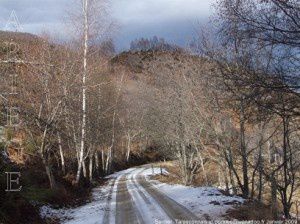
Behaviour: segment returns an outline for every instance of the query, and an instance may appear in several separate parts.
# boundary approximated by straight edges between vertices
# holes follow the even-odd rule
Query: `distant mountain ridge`
[[[174,44],[171,44],[167,42],[164,38],[159,38],[156,36],[155,36],[151,38],[142,38],[133,40],[130,45],[130,50],[133,51],[146,51],[150,50],[163,51],[177,51],[182,49],[182,48]]]
[[[41,38],[36,35],[28,33],[19,32],[1,31],[0,32],[0,41],[13,41],[11,40],[21,43],[35,41],[41,39]]]

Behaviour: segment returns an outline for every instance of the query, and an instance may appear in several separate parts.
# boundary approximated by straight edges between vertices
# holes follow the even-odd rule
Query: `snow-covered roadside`
[[[137,169],[135,168],[128,168],[130,169],[123,170],[112,174],[106,177],[109,178],[118,178],[123,175],[125,175]]]
[[[150,176],[152,175],[152,171],[150,167],[149,169],[144,170],[141,174],[146,176],[146,179],[162,192],[171,198],[184,206],[201,218],[207,218],[211,219],[218,220],[224,219],[223,215],[224,216],[228,210],[233,208],[235,204],[240,204],[244,203],[244,199],[240,197],[236,196],[227,196],[221,193],[219,189],[212,187],[189,187],[181,185],[171,185],[167,184],[154,180],[150,180]],[[156,168],[154,173],[158,174],[160,171]],[[166,171],[163,172],[166,173]]]
[[[109,176],[110,180],[108,184],[104,186],[97,187],[92,190],[92,194],[91,201],[84,205],[80,206],[76,208],[71,208],[55,209],[48,206],[42,206],[40,209],[40,214],[42,218],[48,218],[60,220],[64,224],[102,224],[104,219],[109,220],[109,223],[115,223],[116,207],[116,201],[117,185],[119,180],[122,176],[132,172],[136,168],[131,168],[126,170],[115,173]],[[115,179],[115,182],[111,192],[111,188]],[[109,196],[110,198],[109,204],[108,202]]]
[[[104,217],[105,211],[107,208],[106,203],[107,205],[107,199],[109,195],[110,188],[110,184],[106,186],[101,186],[93,189],[91,202],[79,207],[70,209],[54,209],[49,206],[44,206],[40,208],[40,213],[42,218],[53,218],[61,220],[62,223],[69,224],[83,224],[81,223],[87,224],[88,219],[88,223],[95,224],[102,223],[102,218]]]
[[[92,200],[86,204],[77,208],[69,209],[53,209],[48,206],[43,206],[40,211],[42,217],[47,218],[47,217],[61,220],[61,223],[68,224],[88,224],[115,223],[116,213],[116,199],[118,182],[122,177],[126,176],[128,190],[132,197],[136,208],[139,214],[143,216],[143,220],[147,223],[153,223],[153,220],[169,220],[169,218],[159,203],[142,187],[137,180],[138,175],[142,175],[164,194],[185,207],[195,214],[202,220],[208,219],[213,220],[221,220],[228,210],[233,208],[234,205],[243,203],[245,199],[235,196],[227,196],[221,193],[217,188],[209,187],[188,187],[181,185],[171,185],[154,180],[150,180],[151,175],[161,174],[160,168],[154,168],[146,167],[133,168],[119,172],[109,176],[110,179],[109,184],[95,188],[92,193]],[[168,174],[163,168],[162,173]]]

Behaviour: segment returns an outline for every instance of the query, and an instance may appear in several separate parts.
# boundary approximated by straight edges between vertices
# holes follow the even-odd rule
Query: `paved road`
[[[178,220],[196,220],[198,219],[196,215],[195,215],[190,211],[186,208],[169,197],[163,193],[149,182],[148,182],[144,176],[139,175],[138,178],[138,183],[156,200],[165,212],[173,221]]]
[[[116,224],[132,223],[133,224],[144,223],[143,219],[142,219],[141,215],[136,207],[136,205],[128,190],[126,176],[120,179],[118,183],[117,190],[117,194],[116,201],[117,199],[116,210]]]
[[[176,220],[199,220],[199,218],[186,208],[172,199],[162,192],[154,185],[147,180],[143,174],[144,168],[137,168],[135,169],[131,169],[131,171],[118,177],[117,180],[112,182],[111,187],[110,195],[107,201],[108,207],[112,200],[113,189],[116,189],[115,197],[116,203],[116,208],[115,219],[110,219],[109,208],[106,212],[103,221],[104,224],[116,223],[117,224],[143,224],[160,223],[175,223]]]

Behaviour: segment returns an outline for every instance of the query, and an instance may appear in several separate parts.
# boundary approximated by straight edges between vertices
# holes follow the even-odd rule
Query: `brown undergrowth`
[[[234,205],[234,209],[229,210],[224,217],[225,219],[232,220],[246,221],[251,220],[272,220],[272,214],[270,206],[264,204],[254,200],[247,200],[244,204]],[[151,177],[151,179],[159,181],[163,183],[172,184],[182,184],[179,167],[176,161],[168,162],[156,163],[153,167],[161,167],[167,170],[168,174],[161,175],[160,173],[155,175]],[[206,186],[203,175],[200,171],[196,176],[193,186],[197,187]],[[209,180],[212,184],[209,186],[215,186],[216,182],[215,178],[210,178]],[[207,172],[215,172],[213,166],[209,166]],[[221,190],[220,192],[226,193]]]

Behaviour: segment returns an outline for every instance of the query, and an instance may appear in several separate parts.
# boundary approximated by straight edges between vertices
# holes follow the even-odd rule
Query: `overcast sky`
[[[119,25],[120,28],[115,38],[118,49],[127,49],[131,40],[141,37],[151,37],[155,35],[159,37],[163,37],[172,43],[183,45],[191,39],[199,22],[204,23],[212,13],[212,9],[211,4],[216,0],[112,0],[112,6],[111,11],[113,17]],[[63,30],[64,26],[61,22],[67,7],[71,1],[80,1],[78,0],[0,0],[0,29],[4,28],[12,10],[15,10],[24,32],[37,33],[37,34],[45,30],[60,34],[63,38],[64,33]]]

